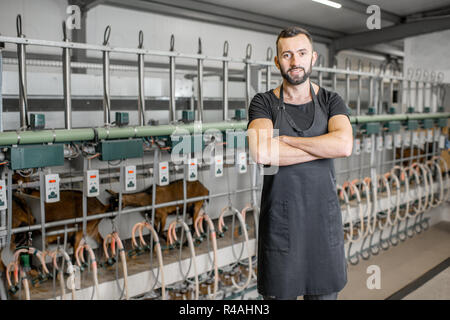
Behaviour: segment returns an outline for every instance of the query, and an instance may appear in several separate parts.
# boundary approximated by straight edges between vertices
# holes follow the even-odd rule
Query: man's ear
[[[279,66],[278,56],[275,56],[274,58],[274,62],[278,70],[280,70],[280,64]]]
[[[318,58],[318,55],[316,51],[313,51],[312,56],[312,65],[315,66],[315,64]]]

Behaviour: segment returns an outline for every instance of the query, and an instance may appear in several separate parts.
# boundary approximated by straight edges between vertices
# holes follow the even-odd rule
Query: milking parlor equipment
[[[198,38],[198,51],[194,54],[182,53],[175,50],[175,36],[171,36],[168,51],[144,48],[144,31],[137,34],[137,48],[123,48],[110,45],[111,27],[106,26],[102,44],[77,43],[70,40],[63,25],[63,41],[50,41],[27,38],[22,32],[22,21],[17,16],[17,37],[0,36],[0,44],[16,45],[18,66],[19,127],[5,132],[0,122],[1,171],[0,184],[0,246],[6,271],[0,282],[1,299],[90,299],[235,299],[255,290],[261,168],[249,157],[247,137],[248,109],[253,93],[273,88],[282,79],[273,71],[272,48],[267,49],[267,61],[252,60],[252,44],[247,44],[245,58],[230,58],[229,53],[230,43],[225,40],[221,56],[204,55],[202,39]],[[447,164],[441,156],[448,133],[447,121],[450,113],[444,113],[443,103],[445,91],[442,74],[418,69],[403,74],[394,64],[364,66],[361,61],[355,71],[347,59],[344,69],[324,67],[322,55],[313,71],[313,81],[339,92],[343,84],[345,101],[350,110],[355,143],[352,156],[335,160],[337,190],[341,205],[347,259],[353,265],[427,229],[430,224],[430,210],[448,200],[449,178]],[[27,67],[38,62],[27,60],[26,49],[30,46],[61,48],[61,60],[50,65],[62,68],[64,128],[47,128],[45,114],[30,113],[27,92]],[[101,69],[103,119],[100,126],[73,128],[72,72],[74,68]],[[145,83],[146,59],[167,57],[169,90],[167,124],[160,124],[150,109]],[[112,118],[111,71],[137,72],[137,122],[126,112],[116,112]],[[219,78],[222,83],[221,122],[206,121],[205,103],[208,99],[204,84],[208,62],[222,63]],[[176,86],[181,74],[177,68],[179,60],[196,62],[196,74],[189,74],[193,94],[190,107],[177,110],[178,99]],[[230,73],[243,75],[245,95],[230,119],[229,89]],[[103,62],[98,65],[70,61],[74,50],[101,53]],[[135,66],[120,67],[111,63],[111,56],[120,54],[135,56]],[[193,188],[198,181],[209,193],[196,195]],[[4,62],[0,45],[0,72]],[[172,192],[177,181],[183,186]],[[363,96],[366,91],[368,95],[367,104]]]

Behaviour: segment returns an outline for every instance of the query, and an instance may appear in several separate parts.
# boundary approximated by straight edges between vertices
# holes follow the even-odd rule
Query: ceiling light
[[[327,0],[312,0],[312,1],[320,3],[326,5],[336,8],[338,8],[338,9],[342,7],[342,5],[336,2],[331,1]]]

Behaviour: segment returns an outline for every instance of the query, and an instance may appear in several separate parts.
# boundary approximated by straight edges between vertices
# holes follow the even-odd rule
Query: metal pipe
[[[346,83],[345,88],[345,102],[348,108],[350,108],[349,103],[350,105],[350,76],[351,75],[347,74],[345,76]],[[345,63],[346,70],[350,70],[351,68],[351,62],[349,58],[346,58]]]
[[[40,192],[40,203],[41,231],[41,235],[42,237],[41,242],[42,246],[41,249],[43,253],[46,249],[45,245],[46,241],[46,233],[45,212],[45,204],[44,200],[46,195],[45,194],[45,178],[44,173],[42,168],[40,168],[39,171]]]
[[[425,112],[425,108],[429,108],[431,106],[427,105],[426,100],[427,86],[426,81],[428,81],[429,76],[429,72],[426,70],[424,70],[423,77],[423,81],[424,79],[422,86],[422,104],[423,102],[422,108],[422,112]]]
[[[378,114],[382,114],[383,113],[383,109],[384,91],[384,84],[383,77],[386,73],[386,70],[387,64],[383,64],[385,65],[381,68],[380,66],[379,86],[379,101]]]
[[[246,107],[245,105],[246,111],[246,116],[248,120],[248,110],[251,102],[250,97],[251,84],[250,81],[251,75],[250,62],[247,60],[251,60],[252,48],[251,44],[248,44],[246,48],[246,55],[245,70],[246,74],[245,78],[246,84]]]
[[[197,63],[198,71],[197,69],[198,75],[197,91],[198,95],[197,106],[198,111],[197,120],[201,122],[203,121],[203,92],[202,94],[203,88],[203,59],[199,59],[198,58]],[[198,54],[202,54],[202,51],[201,38],[199,38],[198,43],[199,48],[198,49]]]
[[[110,92],[110,64],[109,51],[103,51],[103,98],[104,122],[105,126],[109,126],[111,123],[111,115]],[[103,45],[106,46],[108,45],[109,37],[110,37],[111,27],[108,25],[105,30],[104,36],[104,40]]]
[[[3,56],[2,51],[4,48],[4,44],[0,42],[0,132],[3,132],[3,104],[2,89],[2,85],[3,77],[2,79],[3,71]]]
[[[27,111],[28,113],[27,94],[27,90],[26,67],[26,55],[25,44],[18,44],[17,47],[18,60],[19,74],[19,102],[20,124],[20,129],[27,129],[29,125]],[[22,24],[21,15],[17,15],[16,21],[17,33],[18,37],[25,38],[25,36],[22,32]]]
[[[176,122],[176,110],[175,89],[175,57],[170,55],[169,60],[169,71],[170,93],[170,102],[169,119],[169,123],[173,123]],[[174,50],[174,36],[172,33],[170,40],[170,51],[173,52]]]
[[[223,63],[223,120],[226,121],[228,120],[228,106],[229,108],[228,101],[228,82],[229,84],[228,77],[228,61],[224,60]],[[223,55],[224,57],[228,57],[229,48],[229,44],[226,40],[224,43]]]
[[[359,74],[357,79],[358,83],[357,92],[357,115],[359,116],[361,113],[361,101],[362,83],[362,78]],[[358,71],[361,72],[363,68],[363,64],[361,60],[359,60],[358,63]]]
[[[142,126],[146,125],[145,112],[145,95],[144,91],[145,87],[144,66],[144,58],[145,58],[143,54],[138,54],[138,87],[139,91],[138,102],[138,126]],[[139,31],[139,41],[138,48],[142,49],[143,45],[143,30]]]
[[[266,68],[266,91],[269,91],[271,87],[271,65],[267,65]],[[270,46],[267,50],[267,61],[270,62],[272,61],[273,53],[273,51],[271,47]],[[321,83],[319,79],[319,84],[321,87]],[[319,56],[319,60],[320,62],[320,58]]]
[[[417,68],[415,74],[416,79],[415,86],[415,99],[414,103],[415,107],[415,111],[418,112],[419,110],[419,81],[421,78],[422,74],[422,70],[419,68]]]
[[[369,79],[369,102],[368,106],[369,108],[374,106],[373,88],[373,76],[370,76]],[[370,61],[369,66],[369,70],[371,73],[374,68],[373,64]]]
[[[70,48],[63,48],[62,60],[63,68],[63,80],[64,100],[65,110],[64,108],[65,120],[65,129],[72,129],[72,118],[71,95],[71,69],[70,62],[71,64],[70,52]],[[66,25],[63,21],[63,41],[69,42],[67,35]]]
[[[51,130],[16,132],[11,131],[0,133],[0,145],[21,145],[41,143],[71,142],[74,141],[92,141],[95,137],[95,130],[97,133],[97,138],[105,140],[111,139],[132,138],[159,136],[165,136],[175,134],[180,130],[191,133],[195,132],[203,132],[207,130],[214,129],[221,131],[229,129],[247,129],[247,121],[236,121],[234,122],[220,122],[196,124],[168,125],[152,126],[132,127],[116,128],[118,127],[106,128],[103,127],[97,128],[73,129],[69,130],[62,129],[56,130]],[[450,118],[450,113],[431,113],[429,114],[388,115],[360,116],[354,116],[350,117],[351,123],[359,123],[391,121],[397,120],[400,121],[412,119],[420,120],[427,119]]]

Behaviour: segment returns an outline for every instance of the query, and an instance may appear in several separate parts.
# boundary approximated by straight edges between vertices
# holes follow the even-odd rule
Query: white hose
[[[69,281],[72,294],[72,300],[75,300],[75,291],[76,293],[75,286],[75,278],[74,269],[70,258],[66,251],[61,248],[58,248],[58,249],[51,253],[50,254],[51,258],[52,257],[54,268],[59,271],[60,280],[61,292],[61,299],[64,300],[65,298],[65,291],[64,274],[64,270],[59,270],[59,268],[57,264],[57,253],[61,253],[64,259],[67,264],[67,271],[69,274]]]
[[[76,251],[75,255],[78,266],[81,267],[81,260],[84,264],[84,258],[82,252],[85,248],[87,250],[90,256],[91,260],[93,278],[95,290],[95,293],[97,300],[100,300],[99,286],[98,282],[97,271],[97,263],[95,257],[95,255],[91,247],[86,243],[84,239],[82,239]]]

